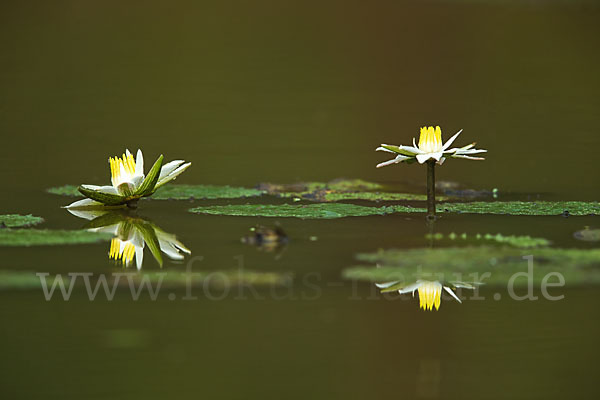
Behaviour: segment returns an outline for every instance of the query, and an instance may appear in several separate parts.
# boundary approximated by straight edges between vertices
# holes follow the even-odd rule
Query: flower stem
[[[427,219],[435,219],[435,211],[436,213],[435,204],[435,160],[428,160],[427,163]]]

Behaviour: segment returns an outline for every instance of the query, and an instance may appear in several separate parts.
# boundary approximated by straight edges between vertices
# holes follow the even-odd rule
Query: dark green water
[[[598,159],[600,92],[600,8],[593,2],[535,2],[257,1],[151,2],[3,1],[0,5],[0,147],[1,212],[42,215],[47,228],[77,229],[86,224],[59,207],[72,200],[44,193],[45,188],[70,183],[105,184],[110,177],[106,157],[140,147],[150,161],[163,152],[167,160],[181,158],[194,163],[176,183],[253,186],[259,182],[325,181],[342,176],[388,183],[422,184],[426,171],[416,166],[373,167],[387,157],[373,151],[380,143],[408,143],[423,124],[441,124],[445,138],[463,127],[459,142],[489,149],[485,162],[450,160],[438,171],[438,179],[457,181],[474,188],[500,188],[500,199],[597,200],[600,196]],[[340,271],[355,263],[354,254],[383,248],[428,246],[422,216],[395,215],[322,221],[280,220],[292,240],[280,258],[239,243],[252,225],[275,222],[265,219],[190,215],[185,211],[192,206],[228,202],[146,201],[137,212],[175,235],[197,256],[205,257],[193,269],[219,270],[234,269],[241,255],[248,270],[293,273],[296,278],[289,288],[262,288],[244,301],[232,293],[217,301],[196,288],[197,301],[183,301],[183,290],[163,292],[157,301],[133,301],[127,291],[118,291],[114,301],[92,300],[77,290],[69,302],[56,298],[46,303],[41,290],[0,291],[0,390],[4,398],[159,398],[191,395],[212,398],[574,398],[598,398],[598,288],[567,285],[556,292],[566,296],[560,301],[493,300],[494,288],[482,288],[486,301],[444,302],[438,313],[419,311],[417,299],[384,300],[370,285],[344,281]],[[598,247],[575,240],[571,234],[585,226],[599,227],[598,217],[526,217],[455,215],[440,219],[436,232],[496,232],[546,237],[559,247]],[[80,272],[109,273],[117,270],[107,261],[108,243],[65,247],[0,248],[0,269],[56,273]],[[186,264],[166,261],[163,271],[182,271]],[[147,252],[143,271],[160,270]]]

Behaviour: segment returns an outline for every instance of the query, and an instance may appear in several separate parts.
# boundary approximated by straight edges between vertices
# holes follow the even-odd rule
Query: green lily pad
[[[112,235],[101,233],[90,232],[83,230],[53,230],[31,229],[2,229],[0,232],[0,246],[27,246],[50,245],[57,245],[78,244],[93,243],[112,239]]]
[[[257,189],[239,187],[211,185],[176,185],[167,185],[158,189],[152,196],[153,199],[174,199],[178,200],[191,199],[228,199],[252,197],[261,195],[265,192]]]
[[[454,241],[463,241],[471,244],[474,241],[492,241],[501,244],[509,245],[514,247],[525,248],[543,247],[551,244],[551,242],[544,238],[537,238],[528,236],[518,236],[512,235],[506,236],[499,233],[495,234],[485,233],[487,234],[470,234],[464,233],[460,234],[452,233],[446,235],[439,233],[434,234],[427,234],[425,238],[439,241],[444,239]]]
[[[493,202],[448,203],[438,204],[436,208],[440,212],[463,213],[490,214],[527,215],[568,215],[579,216],[596,214],[594,215],[600,215],[600,203],[596,202],[570,201],[546,201],[526,202],[520,201],[500,202],[497,201]]]
[[[386,188],[382,184],[356,179],[337,179],[329,182],[303,182],[291,184],[280,184],[262,183],[257,186],[259,189],[264,190],[267,194],[285,198],[296,198],[319,202],[332,202],[348,200],[387,201],[426,201],[426,195],[422,194],[391,192],[381,191]],[[447,198],[443,196],[438,200],[446,200]]]
[[[23,227],[30,226],[42,223],[45,220],[41,217],[34,216],[30,214],[27,215],[10,214],[6,215],[0,215],[0,228],[8,228]]]
[[[284,204],[280,205],[234,205],[214,206],[198,207],[188,210],[193,213],[217,215],[264,217],[293,217],[305,219],[330,219],[357,216],[382,215],[394,211],[388,207],[368,207],[350,204],[338,203],[323,203],[321,204],[297,205]]]
[[[173,184],[167,185],[160,188],[149,198],[162,200],[171,199],[179,200],[196,199],[228,199],[258,196],[262,195],[265,191],[255,189],[239,187],[212,185],[180,185]],[[49,193],[68,196],[80,196],[77,186],[69,185],[62,186],[48,189]]]
[[[531,249],[526,252],[519,248],[484,246],[474,247],[427,249],[383,250],[373,253],[357,254],[357,260],[374,264],[370,266],[358,266],[344,270],[345,278],[375,282],[400,281],[413,282],[418,279],[435,280],[481,281],[488,284],[505,285],[514,274],[528,271],[528,261],[523,256],[533,255],[532,281],[539,285],[547,274],[555,272],[562,274],[567,284],[572,285],[594,283],[600,283],[600,249],[561,249],[547,248]],[[528,282],[523,278],[517,278],[514,283],[520,285]],[[490,276],[483,276],[486,272]]]

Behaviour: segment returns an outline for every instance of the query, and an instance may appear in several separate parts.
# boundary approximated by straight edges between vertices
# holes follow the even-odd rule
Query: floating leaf
[[[286,198],[289,197],[300,198],[311,201],[324,202],[332,202],[348,200],[387,201],[426,201],[426,195],[422,194],[418,194],[380,191],[385,188],[383,185],[358,179],[337,179],[326,183],[324,182],[304,182],[292,184],[280,184],[262,183],[258,185],[258,188],[264,190],[268,194]],[[442,196],[439,200],[444,200],[447,198]]]
[[[357,259],[364,262],[372,263],[374,266],[359,266],[344,270],[344,277],[375,282],[400,281],[413,282],[417,279],[438,280],[451,280],[477,281],[481,279],[484,283],[505,285],[514,274],[528,271],[528,261],[523,256],[533,255],[533,268],[532,281],[538,285],[548,273],[558,272],[563,275],[567,284],[600,283],[600,249],[562,249],[544,248],[527,250],[505,247],[482,246],[475,247],[427,249],[383,250],[373,253],[358,254]],[[526,279],[521,277],[515,280],[515,284],[527,283]],[[490,273],[488,277],[482,278],[484,273]]]
[[[26,246],[49,245],[56,245],[77,244],[92,243],[109,240],[113,235],[91,232],[83,230],[52,230],[30,229],[2,229],[0,232],[0,246]]]
[[[30,226],[42,223],[44,219],[40,217],[34,216],[30,214],[27,215],[10,214],[6,215],[0,215],[0,228],[6,228],[23,227]]]
[[[452,233],[446,235],[439,233],[434,234],[426,234],[427,239],[441,240],[446,239],[456,241],[464,241],[468,242],[479,241],[493,241],[502,244],[506,244],[514,247],[525,248],[543,247],[551,244],[551,242],[544,238],[536,238],[528,236],[514,236],[516,235],[505,236],[499,233],[497,234],[470,234],[464,233],[460,234]]]
[[[336,203],[324,203],[322,204],[296,205],[285,204],[279,205],[236,205],[214,206],[198,207],[190,209],[189,211],[195,213],[217,215],[241,216],[284,217],[294,217],[306,219],[329,219],[356,216],[381,215],[394,211],[387,207],[368,207],[350,204]]]

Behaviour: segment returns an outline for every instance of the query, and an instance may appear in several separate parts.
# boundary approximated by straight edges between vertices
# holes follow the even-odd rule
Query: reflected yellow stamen
[[[116,237],[111,240],[111,244],[109,252],[109,259],[111,259],[122,263],[126,266],[132,261],[135,255],[135,246],[131,243],[125,243],[122,251],[120,250],[122,241]]]
[[[427,310],[432,310],[434,306],[438,311],[441,301],[442,284],[435,282],[425,282],[418,288],[418,292],[420,304],[420,308]]]

